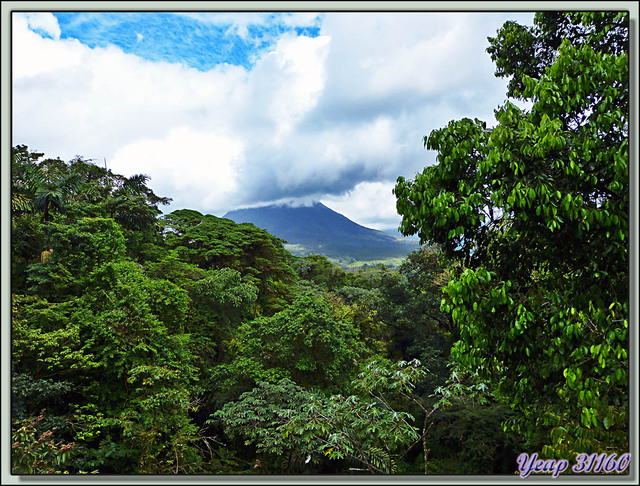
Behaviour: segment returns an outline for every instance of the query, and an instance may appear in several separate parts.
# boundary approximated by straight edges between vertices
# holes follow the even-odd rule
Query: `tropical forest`
[[[541,12],[530,27],[507,21],[486,46],[497,76],[509,81],[504,104],[495,108],[495,122],[463,118],[423,136],[424,149],[435,151],[437,162],[410,178],[399,175],[394,190],[402,235],[419,237],[420,245],[398,265],[348,269],[319,254],[296,256],[284,248],[285,241],[250,223],[240,223],[187,208],[162,213],[172,196],[155,194],[147,174],[126,177],[80,155],[66,162],[16,142],[11,151],[11,469],[14,475],[505,475],[629,474],[629,20],[626,12]]]

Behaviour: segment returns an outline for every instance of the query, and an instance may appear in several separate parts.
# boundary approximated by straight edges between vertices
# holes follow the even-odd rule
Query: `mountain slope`
[[[297,255],[320,254],[332,259],[343,261],[353,260],[370,261],[404,257],[411,251],[417,248],[417,242],[403,239],[384,232],[364,227],[350,220],[320,203],[308,207],[274,206],[236,210],[227,213],[224,217],[239,223],[248,222],[266,230],[270,233],[287,241],[287,248]]]

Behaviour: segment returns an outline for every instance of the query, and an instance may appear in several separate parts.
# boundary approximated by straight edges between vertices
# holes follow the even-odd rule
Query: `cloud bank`
[[[485,50],[491,35],[508,19],[531,24],[532,14],[466,13],[353,13],[299,14],[201,13],[73,14],[12,14],[13,142],[67,160],[80,154],[125,175],[144,173],[151,177],[150,185],[158,195],[174,198],[168,211],[184,207],[219,215],[236,208],[287,200],[300,202],[319,200],[361,224],[382,229],[396,228],[399,222],[391,189],[397,176],[412,177],[435,159],[423,149],[421,138],[455,118],[478,117],[493,123],[493,110],[505,100],[505,81],[494,77],[494,66]]]

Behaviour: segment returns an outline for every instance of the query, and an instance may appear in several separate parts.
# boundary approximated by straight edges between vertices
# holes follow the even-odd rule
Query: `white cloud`
[[[243,162],[243,147],[241,142],[221,133],[199,132],[189,127],[179,127],[171,130],[165,138],[140,140],[131,143],[118,150],[113,158],[108,164],[112,171],[130,176],[134,173],[153,174],[151,184],[157,194],[175,194],[174,201],[181,207],[218,208],[223,207],[238,185],[237,170]]]
[[[275,128],[273,143],[281,145],[285,136],[290,134],[297,122],[315,106],[325,83],[324,62],[328,50],[330,38],[326,36],[312,38],[287,34],[280,38],[273,50],[265,55],[256,65],[250,75],[251,94],[254,112],[264,119]]]
[[[38,30],[43,32],[55,39],[59,39],[61,32],[57,19],[54,17],[52,13],[38,12],[32,12],[24,14],[30,28],[33,30]]]
[[[147,61],[112,46],[91,48],[73,39],[60,39],[48,15],[36,20],[15,14],[13,23],[13,142],[67,160],[78,154],[107,162],[114,171],[127,175],[146,173],[156,194],[175,199],[169,210],[187,207],[220,215],[231,209],[260,202],[321,200],[360,223],[379,228],[396,227],[399,222],[391,189],[396,176],[412,177],[433,159],[422,147],[422,137],[456,117],[475,116],[489,120],[495,107],[504,100],[505,81],[493,78],[494,67],[486,51],[487,40],[508,17],[491,14],[365,14],[321,14],[321,35],[314,38],[285,33],[257,59],[252,70],[225,64],[206,72],[171,63]],[[239,34],[258,18],[271,22],[266,14],[227,14],[204,16],[214,22],[234,21]],[[286,22],[316,25],[317,15],[284,16]],[[29,28],[30,22],[44,24],[54,38],[44,38]]]
[[[75,68],[83,64],[89,51],[76,40],[56,40],[45,38],[28,28],[32,20],[26,15],[13,14],[13,27],[12,44],[14,49],[12,59],[12,72],[14,82],[30,76],[46,73],[55,72],[58,78],[66,70]]]
[[[76,41],[54,41],[42,38],[18,22],[14,26],[14,93],[14,143],[25,143],[50,155],[68,159],[78,154],[88,157],[112,159],[114,154],[124,147],[143,139],[159,139],[178,140],[167,136],[171,131],[183,126],[214,133],[222,133],[230,123],[236,105],[242,105],[242,88],[246,72],[241,68],[225,67],[205,73],[176,64],[155,63],[124,53],[116,47],[90,49]],[[189,175],[189,161],[184,161],[183,169]],[[197,184],[199,176],[193,173],[192,178]]]
[[[344,195],[327,197],[323,198],[321,202],[336,211],[365,226],[381,230],[396,230],[400,223],[400,218],[395,209],[396,199],[392,192],[396,183],[388,182],[364,182],[358,184]]]

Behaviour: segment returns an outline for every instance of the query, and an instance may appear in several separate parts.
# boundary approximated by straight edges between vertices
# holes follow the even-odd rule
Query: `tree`
[[[336,395],[326,396],[318,391],[310,391],[285,378],[273,383],[263,382],[241,396],[239,400],[227,404],[211,418],[223,421],[229,436],[246,438],[245,445],[254,445],[258,454],[263,458],[283,456],[299,472],[320,462],[326,457],[332,460],[345,460],[355,465],[351,470],[361,470],[373,474],[396,472],[397,460],[406,450],[420,441],[421,437],[411,415],[393,406],[390,398],[411,392],[416,380],[425,372],[418,362],[378,363],[372,360],[353,381],[353,394],[348,396]]]
[[[308,255],[308,256],[296,258],[294,261],[293,266],[300,278],[311,281],[327,290],[334,290],[345,284],[346,278],[346,273],[341,267],[330,262],[326,257],[319,255]]]
[[[192,310],[187,329],[198,348],[197,356],[201,363],[206,381],[211,376],[213,366],[228,359],[228,349],[232,340],[236,335],[241,324],[255,317],[255,305],[258,294],[258,288],[254,285],[241,277],[240,272],[229,268],[223,268],[219,270],[203,271],[204,277],[194,283],[191,292]]]
[[[169,200],[157,197],[146,185],[148,178],[142,175],[128,178],[112,173],[77,157],[70,164],[54,158],[38,162],[43,154],[31,153],[24,145],[13,148],[12,173],[12,226],[13,232],[12,287],[12,361],[13,467],[17,473],[38,473],[59,470],[68,457],[69,441],[75,441],[73,458],[64,466],[67,472],[94,470],[102,472],[163,474],[201,471],[202,456],[200,448],[208,439],[201,435],[193,416],[200,403],[198,380],[204,367],[198,367],[205,352],[198,349],[200,334],[191,339],[189,318],[193,307],[189,291],[198,291],[202,300],[213,294],[221,299],[232,298],[234,292],[223,285],[216,287],[212,273],[172,258],[162,246],[157,206]],[[166,274],[187,288],[162,278],[168,266],[172,270]],[[255,287],[249,287],[247,300],[255,295]],[[149,270],[148,276],[142,265],[131,260],[143,261]],[[228,278],[233,288],[235,274]],[[48,415],[37,415],[45,407]],[[216,293],[218,287],[229,292]]]
[[[290,306],[272,316],[260,316],[252,321],[243,323],[229,345],[232,362],[225,370],[231,377],[231,382],[237,382],[249,387],[260,381],[276,381],[282,378],[288,378],[305,387],[315,386],[327,389],[342,385],[352,375],[354,367],[363,350],[358,331],[348,320],[335,320],[331,307],[324,297],[308,290],[301,293]]]
[[[31,284],[31,290],[45,297],[69,295],[79,296],[85,291],[86,287],[93,279],[92,272],[105,263],[124,259],[126,248],[121,228],[111,219],[101,218],[82,218],[71,224],[49,223],[44,229],[49,254],[47,258],[27,266],[27,282]]]
[[[12,474],[51,474],[62,471],[75,445],[71,443],[65,444],[61,441],[55,443],[54,438],[55,428],[40,433],[37,429],[38,424],[44,420],[44,408],[37,417],[13,424],[12,443]]]
[[[511,76],[509,95],[532,101],[531,109],[520,109],[510,102],[496,110],[497,125],[491,129],[479,119],[454,121],[424,138],[426,148],[438,151],[438,164],[427,168],[411,182],[400,177],[395,188],[402,233],[440,244],[445,252],[465,264],[446,288],[442,305],[460,328],[460,338],[451,353],[459,365],[485,378],[523,417],[513,425],[532,440],[543,429],[545,453],[567,454],[628,448],[628,209],[628,20],[625,13],[537,13],[533,29],[506,23],[488,48],[498,66],[497,76]]]
[[[524,76],[539,80],[557,57],[559,49],[565,39],[577,47],[587,44],[597,52],[617,56],[628,51],[628,17],[618,12],[610,11],[583,13],[572,13],[552,11],[538,12],[533,26],[523,26],[511,21],[505,23],[495,38],[489,37],[490,46],[487,51],[496,63],[496,76],[511,77],[508,87],[508,95],[517,98],[523,98]]]
[[[37,162],[44,154],[29,151],[28,147],[24,145],[19,145],[12,148],[12,165],[11,170],[12,178],[11,207],[13,215],[33,210],[35,206],[34,199],[38,184],[42,178]]]
[[[147,185],[149,177],[141,174],[127,178],[97,166],[79,156],[67,163],[57,159],[47,159],[39,161],[43,154],[29,151],[28,147],[20,145],[12,148],[12,213],[17,223],[22,222],[20,217],[37,213],[45,226],[54,221],[63,223],[62,213],[66,222],[85,217],[113,218],[121,227],[125,237],[129,254],[135,258],[152,256],[154,246],[160,242],[161,234],[157,218],[161,213],[157,206],[168,204],[172,199],[156,196]]]
[[[238,224],[230,220],[210,215],[205,215],[193,210],[177,210],[164,217],[165,239],[168,248],[176,251],[182,260],[197,266],[203,270],[229,268],[237,270],[259,288],[257,312],[271,314],[282,309],[289,299],[289,285],[296,280],[296,275],[290,265],[291,254],[284,249],[282,240],[249,223]]]
[[[186,291],[167,281],[148,278],[135,262],[121,260],[104,264],[95,270],[84,294],[76,300],[77,308],[70,317],[79,325],[82,351],[94,357],[94,369],[86,371],[75,380],[81,388],[83,399],[77,401],[73,416],[74,428],[91,450],[87,453],[91,467],[99,467],[102,472],[132,473],[137,472],[165,474],[180,471],[194,461],[192,449],[196,431],[189,415],[197,405],[195,396],[198,378],[191,340],[184,330],[189,301]]]
[[[78,174],[71,173],[65,175],[54,181],[43,181],[36,190],[35,197],[35,207],[43,212],[43,221],[47,222],[52,220],[51,211],[63,211],[65,202],[74,194],[78,191],[82,181]]]

